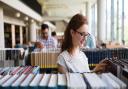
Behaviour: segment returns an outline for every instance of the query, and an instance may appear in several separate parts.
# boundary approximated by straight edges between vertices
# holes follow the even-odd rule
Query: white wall
[[[42,16],[41,16],[33,10],[26,5],[24,4],[19,0],[2,0],[0,1],[11,7],[19,11],[20,12],[21,12],[30,17],[40,22],[42,21]]]
[[[25,26],[26,24],[25,25],[24,21],[14,18],[7,16],[4,15],[4,22],[7,23],[16,25]]]
[[[64,32],[66,28],[66,26],[64,22],[62,21],[56,21],[56,30],[54,31],[59,32]]]

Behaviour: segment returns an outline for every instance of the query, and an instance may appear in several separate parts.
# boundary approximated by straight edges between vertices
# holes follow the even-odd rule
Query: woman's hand
[[[103,59],[105,60],[101,60],[99,63],[99,65],[98,63],[94,69],[94,72],[98,73],[102,73],[107,71],[107,70],[110,66],[110,61],[107,59]]]
[[[67,69],[62,66],[58,64],[58,72],[64,74],[68,72]]]

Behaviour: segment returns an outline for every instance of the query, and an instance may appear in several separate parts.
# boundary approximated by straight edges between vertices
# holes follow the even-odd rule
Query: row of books
[[[40,49],[35,49],[34,52],[38,52],[51,53],[60,52],[61,49],[59,48],[44,48],[42,49],[38,48]]]
[[[82,49],[82,50],[86,55],[88,58],[89,64],[93,64],[91,65],[99,63],[99,61],[103,60],[101,59],[116,57],[119,59],[125,59],[123,60],[128,59],[128,48],[115,48],[111,49]]]
[[[1,76],[0,79],[0,88],[5,89],[37,89],[127,89],[127,85],[122,81],[118,78],[113,75],[114,74],[108,73],[99,74],[91,73],[81,73],[83,74],[77,73],[68,73],[66,74],[35,74],[37,75],[31,74],[28,75],[24,74],[20,75],[14,74],[16,75],[11,75]]]
[[[116,48],[112,49],[82,49],[83,53],[84,52],[88,59],[90,67],[92,66],[96,66],[94,65],[100,62],[99,61],[103,60],[101,59],[116,57],[119,59],[123,59],[124,60],[128,59],[128,49],[126,48]],[[38,65],[42,68],[56,68],[57,66],[57,56],[59,55],[60,51],[61,50],[51,49],[49,50],[45,50],[38,52],[40,51],[34,52],[33,52],[29,55],[31,55],[31,65],[36,66],[34,65]]]
[[[1,60],[0,63],[0,67],[12,67],[17,66],[24,65],[25,61],[24,63],[24,60]]]
[[[22,56],[24,52],[24,49],[20,48],[3,48],[5,49],[0,49],[0,60],[17,60],[21,59],[22,61],[22,59],[21,55]]]
[[[18,75],[23,74],[27,74],[32,73],[36,74],[39,73],[39,68],[41,67],[37,66],[18,66],[16,67],[8,67],[0,68],[0,75],[4,75],[11,74],[9,75],[20,74]]]
[[[57,66],[57,58],[59,54],[59,52],[57,51],[51,51],[53,52],[49,51],[47,52],[32,52],[31,55],[31,64],[32,66],[36,66],[37,65],[41,67],[39,68],[56,68]]]
[[[123,59],[114,58],[110,58],[112,59],[109,59],[110,63],[110,68],[109,66],[108,70],[119,78],[126,82],[128,85],[128,59],[124,61]]]
[[[23,61],[24,57],[24,49],[20,48],[0,48],[0,60],[1,64],[0,62],[0,67],[6,67],[6,66],[10,67],[22,65],[24,64],[24,59]]]

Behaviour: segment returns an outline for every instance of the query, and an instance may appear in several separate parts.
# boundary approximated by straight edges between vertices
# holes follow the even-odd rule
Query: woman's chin
[[[80,48],[84,47],[84,44],[80,44]]]

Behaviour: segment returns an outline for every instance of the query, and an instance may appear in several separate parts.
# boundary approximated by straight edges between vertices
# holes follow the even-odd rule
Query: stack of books
[[[32,73],[36,74],[40,72],[39,71],[40,67],[38,66],[18,66],[16,67],[8,67],[0,68],[0,75],[5,75],[9,74],[11,75],[20,74],[18,75],[23,74],[28,74]]]
[[[32,66],[36,66],[36,65],[41,67],[39,68],[57,68],[57,58],[60,52],[61,51],[55,50],[45,50],[47,51],[42,51],[38,52],[37,50],[37,52],[33,52],[29,55],[31,55],[31,64]]]
[[[127,89],[127,85],[122,81],[121,80],[110,73],[97,74],[93,73],[69,73],[65,74],[33,74],[26,74],[16,75],[18,74],[12,75],[6,75],[1,78],[0,79],[0,89],[32,89]]]

